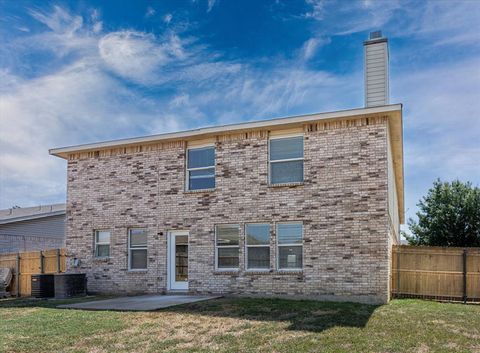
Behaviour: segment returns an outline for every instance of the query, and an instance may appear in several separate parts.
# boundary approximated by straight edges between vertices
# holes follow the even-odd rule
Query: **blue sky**
[[[0,6],[0,207],[27,206],[65,201],[66,161],[48,155],[48,148],[194,128],[203,126],[359,107],[363,106],[363,42],[371,31],[381,29],[389,39],[391,103],[404,103],[405,188],[407,216],[413,216],[419,199],[437,177],[446,180],[457,178],[480,184],[480,1],[328,1],[318,0],[296,1],[235,1],[231,0],[139,1],[79,1],[63,2],[2,0]]]

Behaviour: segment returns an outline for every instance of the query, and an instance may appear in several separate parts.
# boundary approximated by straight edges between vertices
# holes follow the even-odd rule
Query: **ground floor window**
[[[100,258],[106,258],[110,256],[110,239],[111,235],[109,231],[101,230],[96,230],[95,233],[95,257]]]
[[[128,258],[129,270],[147,270],[147,233],[145,229],[129,229],[128,240]]]
[[[252,270],[258,269],[262,270],[270,268],[270,224],[266,223],[251,223],[245,225],[246,253],[246,261],[247,269]]]
[[[303,224],[300,222],[284,222],[280,223],[277,223],[276,229],[277,241],[277,268],[281,270],[301,270],[303,266]]]
[[[239,248],[240,226],[237,224],[229,224],[225,225],[217,225],[215,228],[215,242],[216,264],[216,268],[222,270],[238,270],[239,266]]]

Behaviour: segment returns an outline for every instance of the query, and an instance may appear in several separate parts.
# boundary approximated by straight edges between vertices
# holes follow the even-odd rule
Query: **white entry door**
[[[170,231],[168,234],[168,267],[167,271],[168,289],[175,290],[188,290],[188,241],[189,231]]]

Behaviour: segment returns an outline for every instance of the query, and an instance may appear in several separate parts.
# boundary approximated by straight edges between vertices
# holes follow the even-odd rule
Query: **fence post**
[[[60,273],[61,271],[60,254],[60,249],[57,249],[56,251],[57,267],[57,273]]]
[[[16,262],[16,296],[19,297],[20,295],[20,253],[17,253]]]
[[[400,246],[397,246],[396,249],[397,270],[397,281],[396,296],[397,298],[401,296],[399,296],[400,288]]]
[[[466,303],[467,301],[467,249],[464,249],[463,252],[463,302]]]
[[[40,273],[43,274],[44,272],[44,258],[43,251],[40,250]]]

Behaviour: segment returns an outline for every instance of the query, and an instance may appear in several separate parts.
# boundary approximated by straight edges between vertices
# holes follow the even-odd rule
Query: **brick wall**
[[[343,126],[315,131],[305,128],[305,184],[297,186],[268,187],[267,133],[246,134],[219,138],[216,147],[216,191],[204,193],[184,192],[185,142],[171,143],[162,150],[71,160],[68,164],[67,247],[69,254],[80,259],[80,267],[71,271],[87,272],[89,291],[108,293],[161,292],[166,291],[167,235],[168,230],[189,230],[189,288],[192,292],[306,297],[371,302],[384,302],[388,301],[390,248],[389,226],[387,204],[387,124],[381,119],[374,124],[347,127]],[[304,221],[304,268],[302,272],[287,273],[275,271],[276,235],[274,231],[275,221]],[[245,270],[243,228],[245,222],[268,222],[272,225],[271,244],[271,271],[266,273],[250,273]],[[216,273],[214,265],[214,224],[237,223],[241,224],[240,271],[232,273]],[[127,267],[127,230],[131,227],[147,228],[148,232],[148,270],[144,272],[128,272]],[[112,233],[111,258],[100,261],[93,258],[93,229],[109,229]]]

